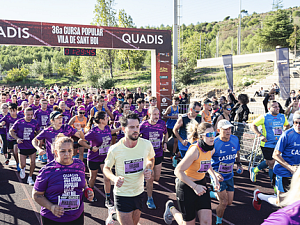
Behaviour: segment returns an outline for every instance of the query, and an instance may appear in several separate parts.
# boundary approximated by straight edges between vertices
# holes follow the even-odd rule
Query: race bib
[[[205,161],[201,161],[200,164],[200,169],[196,172],[200,173],[204,173],[208,171],[207,170],[211,167],[211,161],[209,160],[203,160]]]
[[[108,145],[103,145],[105,146],[101,146],[99,149],[99,155],[106,155],[108,151],[110,146]]]
[[[64,212],[65,211],[75,210],[79,208],[80,204],[80,197],[79,195],[76,195],[72,196],[58,196],[58,204],[59,206],[64,208]]]
[[[160,140],[158,139],[152,138],[154,139],[151,138],[149,139],[152,144],[154,148],[159,148],[160,146]]]
[[[30,140],[30,136],[33,131],[33,129],[31,128],[26,128],[25,126],[23,134],[23,140]]]
[[[140,159],[132,160],[130,160],[124,161],[124,168],[125,174],[130,174],[137,173],[143,171],[143,158]]]
[[[274,127],[273,130],[275,136],[280,136],[282,133],[282,127]]]
[[[221,173],[226,174],[230,173],[232,172],[234,163],[230,163],[228,164],[220,162],[218,171]]]

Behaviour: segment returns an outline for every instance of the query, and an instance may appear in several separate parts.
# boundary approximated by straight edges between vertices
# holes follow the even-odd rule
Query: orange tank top
[[[79,123],[81,126],[81,128],[85,128],[87,123],[87,118],[85,117],[83,117],[83,121],[79,121],[78,116],[75,116],[75,120],[72,126],[74,128],[75,128],[74,125],[75,123]]]
[[[205,176],[205,174],[207,171],[211,166],[211,151],[206,152],[202,151],[198,144],[198,143],[190,146],[188,150],[193,146],[196,146],[199,152],[199,156],[197,160],[194,161],[186,171],[184,171],[187,176],[193,178],[197,180],[202,180]]]
[[[211,124],[212,123],[211,118],[211,116],[209,112],[207,115],[203,109],[204,119],[204,121]]]

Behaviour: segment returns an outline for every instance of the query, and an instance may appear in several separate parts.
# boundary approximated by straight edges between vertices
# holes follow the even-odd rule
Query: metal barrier
[[[189,108],[189,104],[179,104],[179,114],[183,114],[187,113]]]
[[[262,159],[262,153],[260,147],[259,149],[260,144],[260,140],[258,136],[251,130],[248,124],[244,125],[243,123],[233,122],[234,127],[233,130],[233,135],[237,136],[240,142],[240,155],[241,159],[247,161],[248,163],[248,170],[252,167],[258,165]]]

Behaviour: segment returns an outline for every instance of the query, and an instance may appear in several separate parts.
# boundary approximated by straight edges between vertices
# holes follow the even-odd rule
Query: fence
[[[260,140],[258,136],[251,130],[248,124],[244,125],[243,123],[234,122],[233,135],[237,136],[240,142],[240,155],[241,159],[247,161],[248,163],[248,170],[251,167],[258,165],[259,163],[262,159],[262,153],[259,147],[260,145]]]

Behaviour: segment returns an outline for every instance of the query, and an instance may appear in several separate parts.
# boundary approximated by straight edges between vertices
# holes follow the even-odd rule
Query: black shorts
[[[170,137],[177,138],[174,133],[173,130],[174,129],[168,128],[167,129],[169,139]]]
[[[111,135],[113,136],[117,136],[117,134],[115,133],[113,134]]]
[[[98,170],[99,169],[101,164],[104,164],[104,160],[103,162],[99,162],[87,161],[88,168],[91,170]]]
[[[145,194],[144,192],[140,194],[140,195],[132,197],[127,197],[114,195],[114,202],[116,207],[119,212],[128,213],[138,209],[138,210],[142,211],[144,203]]]
[[[155,160],[155,164],[153,165],[160,165],[158,164],[162,163],[163,159],[163,156],[159,157],[156,157]]]
[[[196,194],[193,189],[183,182],[179,180],[177,184],[176,185],[176,194],[179,211],[182,213],[183,219],[185,222],[191,221],[196,218],[197,212],[202,209],[211,209],[211,201],[209,191],[206,191],[206,193],[200,196],[196,195]],[[201,179],[203,180],[195,181],[196,184],[206,186],[206,178]]]
[[[9,149],[13,149],[13,146],[17,144],[17,141],[15,140],[7,140],[7,148]]]
[[[83,225],[84,223],[84,212],[83,212],[78,219],[68,222],[57,222],[42,216],[41,215],[42,220],[42,224],[45,225]]]
[[[32,149],[19,149],[19,154],[28,156],[29,155],[35,154],[37,150],[34,148]]]
[[[264,147],[261,146],[261,148],[263,155],[266,160],[273,160],[273,157],[272,157],[274,150],[274,148]]]
[[[4,154],[7,154],[7,135],[5,134],[1,134],[1,136],[3,144],[2,149]]]

